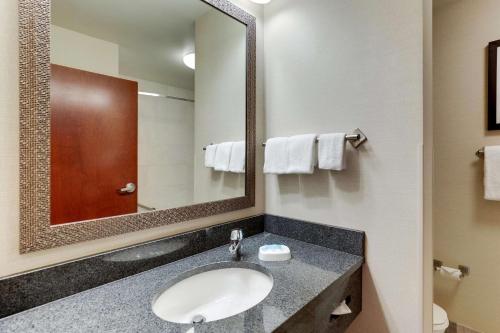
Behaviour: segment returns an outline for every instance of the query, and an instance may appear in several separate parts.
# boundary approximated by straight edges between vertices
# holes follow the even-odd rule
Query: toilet
[[[449,322],[446,311],[443,308],[436,304],[433,304],[433,333],[444,333],[448,327],[449,326]]]

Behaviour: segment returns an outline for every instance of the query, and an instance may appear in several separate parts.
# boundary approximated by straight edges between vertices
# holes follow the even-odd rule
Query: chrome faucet
[[[243,231],[240,229],[234,229],[231,231],[230,240],[230,244],[229,251],[232,256],[233,260],[238,260],[238,262],[241,258],[241,243],[243,239]]]

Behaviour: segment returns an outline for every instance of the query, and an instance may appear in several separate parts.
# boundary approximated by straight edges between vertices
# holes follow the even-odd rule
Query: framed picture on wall
[[[500,85],[498,82],[500,66],[499,50],[500,46],[500,40],[489,42],[488,53],[488,130],[500,130]]]

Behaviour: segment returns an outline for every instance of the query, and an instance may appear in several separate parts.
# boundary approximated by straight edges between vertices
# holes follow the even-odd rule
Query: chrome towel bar
[[[478,158],[483,158],[484,156],[484,147],[479,149],[478,149],[475,154]]]
[[[352,134],[347,134],[345,137],[346,141],[348,141],[353,147],[357,149],[368,140],[365,134],[358,128],[354,130]],[[262,143],[262,146],[265,147],[266,143]],[[316,139],[316,143],[320,140]]]
[[[352,134],[347,134],[345,137],[348,142],[355,148],[357,149],[368,140],[368,139],[364,133],[358,128],[351,133]],[[262,146],[265,147],[266,143],[262,143]],[[206,146],[202,148],[205,152]],[[318,142],[318,139],[316,139],[316,142]],[[210,143],[211,146],[214,143]]]

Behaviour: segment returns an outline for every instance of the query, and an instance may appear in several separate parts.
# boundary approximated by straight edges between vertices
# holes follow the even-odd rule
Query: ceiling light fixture
[[[141,95],[156,97],[161,97],[161,95],[156,93],[152,93],[139,91],[138,94]]]
[[[270,2],[272,0],[249,0],[251,1],[258,4],[266,4]]]
[[[195,53],[188,53],[183,57],[183,61],[186,66],[194,70],[195,68]]]

